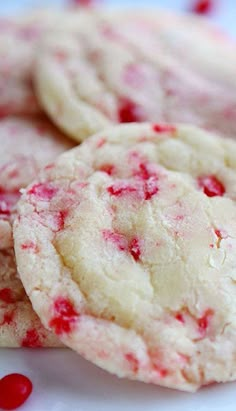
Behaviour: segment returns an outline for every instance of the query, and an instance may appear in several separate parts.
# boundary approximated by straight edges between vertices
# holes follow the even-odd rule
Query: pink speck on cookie
[[[159,189],[157,183],[157,179],[154,177],[152,177],[145,181],[144,186],[144,199],[147,200],[151,200],[152,197],[158,193]]]
[[[50,320],[49,325],[54,331],[57,335],[61,335],[62,334],[71,332],[79,315],[76,311],[71,301],[62,297],[59,297],[54,303],[54,315],[52,319]]]
[[[139,361],[136,356],[132,353],[127,353],[126,355],[125,353],[125,358],[128,362],[133,373],[137,373],[139,369]]]
[[[198,183],[200,188],[202,188],[204,192],[208,197],[223,196],[225,193],[225,188],[221,181],[216,177],[213,175],[209,175],[211,176],[203,176],[198,178]]]
[[[125,236],[116,232],[114,232],[110,230],[103,230],[102,234],[105,241],[112,243],[116,246],[118,250],[123,251],[127,250],[128,248],[128,241]]]
[[[168,133],[172,134],[176,132],[176,127],[172,126],[173,125],[163,124],[154,124],[152,127],[155,132],[158,133]]]
[[[42,200],[49,201],[55,196],[58,191],[58,189],[51,184],[49,183],[38,183],[40,184],[36,184],[28,190],[28,194],[32,195],[33,196],[38,200]]]
[[[132,239],[129,245],[129,249],[130,253],[136,262],[137,261],[140,259],[141,253],[141,247],[140,240],[136,237]]]
[[[147,163],[141,162],[138,167],[138,170],[135,170],[134,175],[141,178],[141,179],[146,180],[147,180],[152,177],[156,177],[157,179],[157,173],[156,169],[153,168],[152,165]]]
[[[197,320],[198,325],[200,334],[204,336],[206,336],[205,335],[210,324],[210,322],[214,314],[214,311],[211,309],[207,309],[209,310],[206,310],[202,317]]]
[[[127,194],[137,192],[137,187],[134,186],[125,182],[118,182],[108,187],[107,190],[108,191],[110,195],[119,197]]]
[[[176,313],[175,318],[176,320],[183,324],[185,323],[184,315],[183,314],[179,312],[180,313]]]
[[[29,242],[26,242],[21,245],[21,249],[24,250],[30,250],[34,252],[35,253],[37,253],[39,250],[38,245],[32,241],[27,241]]]

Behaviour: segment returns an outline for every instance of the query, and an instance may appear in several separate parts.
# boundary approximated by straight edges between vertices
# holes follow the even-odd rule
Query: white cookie
[[[20,196],[20,189],[27,186],[37,175],[40,168],[51,162],[60,154],[73,146],[72,142],[66,138],[53,127],[48,120],[41,116],[21,117],[14,117],[10,116],[0,120],[0,144],[1,148],[0,157],[0,346],[10,347],[17,346],[52,346],[59,345],[58,340],[45,330],[34,312],[18,277],[15,261],[12,238],[12,222],[15,216],[17,202]]]
[[[158,11],[148,12],[130,12],[116,13],[100,12],[94,24],[83,27],[75,32],[49,36],[44,42],[38,56],[35,72],[35,80],[38,97],[42,105],[55,123],[71,136],[79,141],[110,124],[118,123],[150,121],[155,122],[186,122],[219,132],[226,136],[236,137],[236,90],[235,69],[236,65],[235,46],[219,32],[196,17],[173,15]]]
[[[19,216],[15,223],[15,249],[22,282],[43,324],[60,337],[61,341],[94,363],[116,375],[183,390],[193,391],[206,384],[234,380],[236,376],[236,332],[235,309],[236,253],[236,144],[190,126],[170,126],[162,124],[119,125],[88,139],[79,147],[59,157],[51,168],[44,171],[36,181],[26,189],[19,204]]]

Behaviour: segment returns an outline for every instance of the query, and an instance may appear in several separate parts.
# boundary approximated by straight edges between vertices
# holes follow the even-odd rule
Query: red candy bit
[[[9,288],[4,288],[0,290],[0,300],[8,304],[10,304],[14,302],[15,301],[12,294],[12,290]]]
[[[10,312],[9,312],[5,314],[4,315],[2,323],[0,323],[0,325],[6,325],[6,324],[8,325],[12,323],[14,316],[14,311]]]
[[[195,0],[191,8],[191,11],[198,14],[208,14],[212,12],[214,8],[214,4],[213,0],[197,0],[196,2]]]
[[[156,177],[157,179],[157,173],[156,171],[152,169],[151,165],[147,163],[140,163],[139,165],[139,169],[135,172],[135,176],[139,177],[144,180],[147,180],[151,178],[152,177]]]
[[[107,140],[105,138],[101,138],[97,141],[96,148],[98,148],[98,149],[105,145]]]
[[[102,234],[104,239],[112,243],[116,246],[118,250],[123,251],[128,249],[128,242],[124,235],[114,232],[110,230],[103,230]]]
[[[55,315],[51,320],[49,323],[49,326],[54,329],[55,333],[58,335],[71,332],[75,323],[79,316],[79,315],[75,310],[73,305],[72,302],[65,298],[61,297],[59,297],[54,303],[54,309]]]
[[[112,164],[102,164],[104,165],[100,166],[99,170],[108,174],[109,175],[113,175],[115,171],[115,166]]]
[[[62,210],[64,211],[59,211],[57,214],[57,219],[56,217],[57,223],[57,230],[59,231],[63,229],[64,229],[65,223],[65,221],[68,215],[68,210]]]
[[[139,368],[139,361],[136,356],[132,353],[127,353],[126,355],[125,353],[125,358],[129,363],[130,367],[132,371],[132,372],[136,374],[138,372]]]
[[[22,244],[21,245],[21,249],[24,250],[31,250],[35,253],[37,253],[39,250],[38,246],[37,245],[37,244],[32,241],[27,241],[29,242],[26,242]]]
[[[175,319],[183,324],[185,323],[185,321],[184,317],[182,313],[176,313],[175,318]]]
[[[94,5],[95,1],[96,0],[70,0],[69,2],[71,6],[78,7],[90,7]]]
[[[140,122],[144,121],[144,117],[141,115],[140,111],[140,107],[135,104],[135,103],[128,99],[121,99],[120,105],[119,107],[118,116],[120,123],[125,123]]]
[[[225,194],[225,188],[223,184],[213,175],[209,176],[203,176],[198,178],[198,183],[200,187],[201,188],[202,188],[204,193],[209,197],[222,196]]]
[[[49,183],[38,183],[40,184],[36,184],[33,186],[28,190],[28,194],[33,195],[38,199],[40,200],[44,200],[48,201],[52,199],[56,194],[58,192],[58,188],[55,187]]]
[[[117,182],[119,183],[113,184],[113,185],[108,187],[107,190],[110,194],[110,195],[117,196],[121,196],[130,193],[137,192],[137,188],[136,187],[126,183],[121,182]]]
[[[151,177],[150,179],[145,182],[144,187],[144,198],[145,200],[149,200],[155,195],[158,193],[159,189],[158,187],[156,178]]]
[[[163,368],[162,368],[157,364],[153,364],[153,369],[158,373],[160,378],[164,378],[168,376],[169,372],[167,369]]]
[[[170,133],[172,134],[176,132],[176,127],[172,126],[173,125],[163,124],[154,124],[152,127],[155,132],[158,133]]]
[[[207,309],[209,310],[206,310],[202,317],[197,320],[198,325],[199,329],[199,331],[202,335],[206,335],[205,334],[209,326],[210,321],[213,315],[214,315],[214,311],[211,309]]]
[[[32,382],[25,376],[20,374],[14,373],[15,374],[10,374],[6,376],[0,380],[0,408],[4,410],[13,410],[19,407],[27,400],[31,393],[33,388]]]
[[[140,259],[141,253],[140,240],[136,237],[132,239],[129,245],[129,251],[130,253],[133,257],[135,261],[138,261]]]
[[[42,342],[41,344],[40,338],[38,334],[37,330],[33,329],[31,329],[27,331],[26,335],[22,341],[21,344],[22,347],[34,348],[38,348],[42,347]]]

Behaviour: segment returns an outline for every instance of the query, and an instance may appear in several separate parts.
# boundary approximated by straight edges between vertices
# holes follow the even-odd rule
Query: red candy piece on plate
[[[191,8],[191,11],[198,14],[206,14],[211,13],[214,7],[214,2],[211,0],[196,0],[193,4]]]
[[[70,0],[70,4],[73,6],[89,7],[94,5],[95,1],[96,0]]]
[[[31,393],[33,388],[32,382],[25,376],[17,373],[7,375],[0,380],[0,409],[7,410],[13,410],[19,407],[27,400]]]

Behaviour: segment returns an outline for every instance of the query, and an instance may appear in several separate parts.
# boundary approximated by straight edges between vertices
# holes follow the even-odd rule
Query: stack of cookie
[[[192,392],[211,382],[223,382],[236,379],[236,306],[234,301],[236,277],[236,148],[236,60],[235,45],[221,33],[196,17],[172,15],[158,11],[118,11],[97,10],[70,12],[45,11],[16,18],[0,19],[0,137],[1,141],[0,210],[0,346],[46,347],[66,345],[99,366],[119,376]]]

